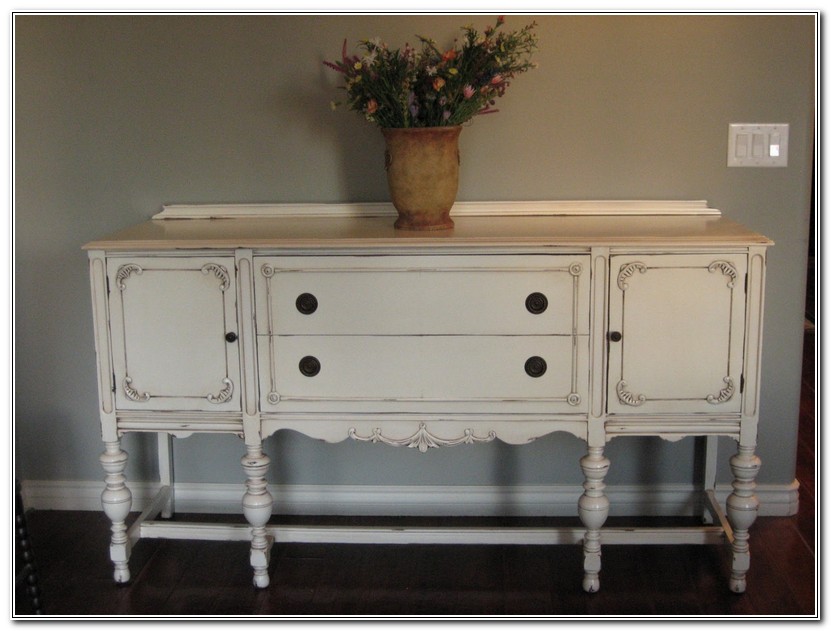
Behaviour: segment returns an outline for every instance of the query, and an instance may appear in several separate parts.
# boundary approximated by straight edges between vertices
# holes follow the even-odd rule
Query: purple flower
[[[408,105],[408,109],[413,118],[417,117],[419,111],[419,107],[415,100],[415,92],[410,91],[408,95],[408,100],[407,98]]]

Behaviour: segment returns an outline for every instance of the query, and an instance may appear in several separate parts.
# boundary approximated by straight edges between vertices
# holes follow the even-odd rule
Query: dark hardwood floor
[[[562,616],[592,618],[634,616],[723,616],[808,617],[819,616],[815,587],[815,444],[813,331],[806,331],[797,477],[800,483],[800,510],[794,517],[759,517],[751,532],[752,559],[747,592],[741,596],[728,591],[730,552],[727,546],[604,546],[600,593],[586,595],[581,588],[582,563],[580,546],[493,546],[280,544],[273,547],[271,565],[271,586],[263,591],[252,588],[246,543],[141,540],[131,558],[132,583],[120,587],[112,582],[107,542],[110,523],[100,512],[64,511],[30,511],[27,516],[44,614],[65,617],[88,616],[213,616],[487,616]],[[15,617],[30,613],[25,597],[16,597]],[[648,522],[660,526],[672,520],[661,519]]]

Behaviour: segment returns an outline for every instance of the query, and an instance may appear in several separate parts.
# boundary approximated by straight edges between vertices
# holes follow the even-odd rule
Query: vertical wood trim
[[[108,443],[117,440],[117,433],[115,429],[113,381],[113,367],[108,324],[109,320],[106,264],[104,253],[100,251],[89,251],[92,308],[94,328],[94,339],[97,362],[99,398],[103,440]]]
[[[607,370],[606,336],[608,307],[609,248],[592,248],[591,280],[592,287],[590,311],[591,317],[590,325],[591,335],[591,365],[595,367],[590,373],[590,413],[591,417],[588,427],[588,441],[591,446],[606,444],[603,419],[605,415],[605,377]]]
[[[705,444],[704,467],[704,486],[705,490],[710,490],[715,488],[718,464],[718,445],[719,437],[715,435],[704,436]]]
[[[745,382],[744,397],[744,415],[754,421],[742,423],[741,445],[754,445],[756,438],[756,419],[758,415],[759,387],[761,376],[761,361],[763,326],[762,320],[764,307],[765,255],[764,248],[749,248],[748,282],[747,286],[746,343],[744,369]]]
[[[164,486],[173,487],[173,469],[172,438],[170,434],[163,432],[157,433],[157,449],[159,472],[160,484]]]
[[[237,250],[235,254],[236,260],[238,301],[237,299],[238,342],[240,346],[241,370],[241,389],[244,433],[246,445],[261,444],[260,420],[257,408],[258,395],[256,333],[254,329],[255,324],[253,297],[253,254],[251,250]]]
[[[173,436],[165,432],[159,432],[157,435],[157,451],[160,483],[162,487],[166,487],[172,490],[174,483],[174,473]],[[167,519],[173,516],[174,510],[174,499],[172,493],[168,492],[161,511],[162,517]]]

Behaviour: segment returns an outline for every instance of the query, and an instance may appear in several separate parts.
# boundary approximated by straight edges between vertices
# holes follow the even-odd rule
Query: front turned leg
[[[746,574],[749,569],[750,560],[749,539],[749,529],[756,519],[759,502],[754,492],[756,487],[755,479],[761,466],[761,461],[754,453],[754,446],[739,446],[737,454],[731,458],[730,463],[734,478],[732,485],[733,491],[726,500],[727,516],[733,529],[732,556],[732,570],[730,580],[730,589],[736,593],[744,593],[746,589]]]
[[[583,590],[591,593],[599,591],[599,572],[601,568],[601,552],[600,529],[608,516],[609,510],[609,501],[604,493],[605,485],[603,481],[609,469],[610,461],[604,456],[602,447],[589,447],[588,454],[581,459],[580,463],[585,476],[584,489],[584,494],[580,497],[578,505],[579,517],[587,530],[583,541],[584,567]]]
[[[247,454],[242,458],[241,462],[247,478],[246,483],[246,492],[243,498],[243,512],[247,520],[252,527],[251,536],[250,562],[254,572],[253,582],[256,588],[266,588],[269,584],[268,568],[270,552],[270,548],[273,541],[267,536],[265,527],[271,515],[273,500],[267,488],[266,474],[271,460],[263,453],[260,445],[247,445]]]
[[[110,551],[110,557],[114,565],[114,579],[116,583],[127,583],[131,579],[128,564],[130,553],[130,547],[125,520],[130,511],[132,499],[131,493],[125,484],[125,477],[123,473],[127,465],[128,454],[120,448],[120,441],[105,443],[105,450],[100,457],[100,461],[106,473],[105,481],[106,487],[101,496],[103,509],[108,518],[112,521]]]

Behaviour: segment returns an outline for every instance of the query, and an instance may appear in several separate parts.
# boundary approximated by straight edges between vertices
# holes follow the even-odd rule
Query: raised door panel
[[[240,409],[239,382],[239,347],[233,335],[226,339],[228,333],[236,333],[236,295],[233,257],[149,258],[110,258],[108,265],[110,311],[116,404],[122,410],[177,410],[224,411]]]
[[[256,279],[257,333],[263,335],[437,335],[452,334],[483,335],[588,333],[589,276],[587,255],[476,256],[456,255],[452,256],[362,256],[296,257],[258,257]]]
[[[609,303],[609,343],[608,412],[616,414],[715,414],[741,412],[742,359],[744,339],[746,255],[720,253],[715,254],[611,256],[611,281]]]

